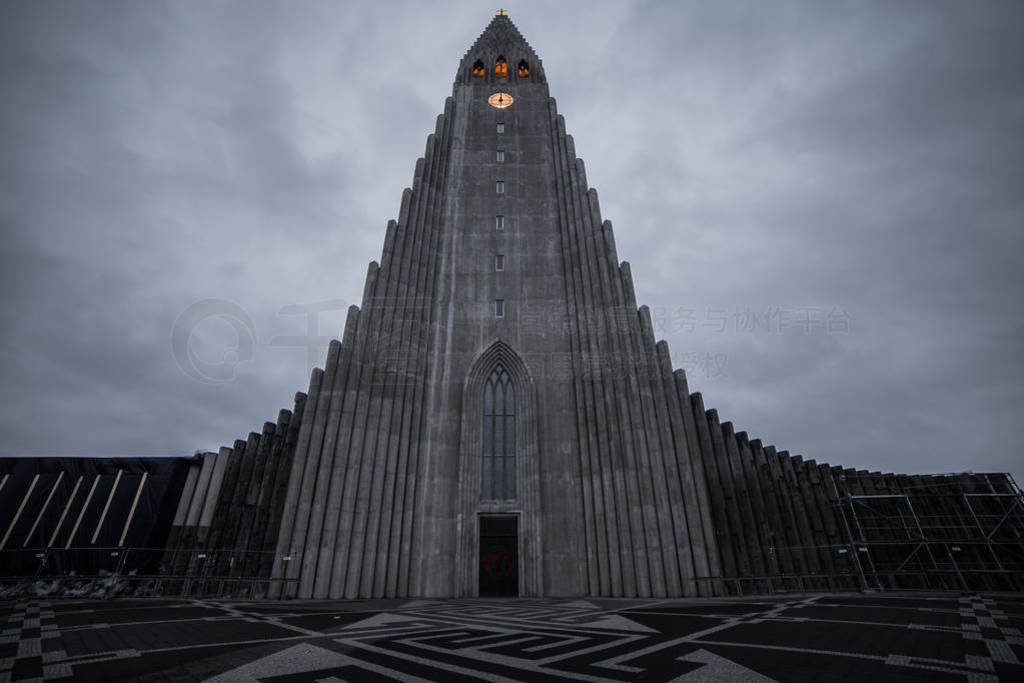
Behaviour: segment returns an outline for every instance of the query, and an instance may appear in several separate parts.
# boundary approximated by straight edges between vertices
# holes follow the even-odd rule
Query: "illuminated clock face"
[[[509,93],[498,92],[488,96],[488,102],[491,106],[500,109],[508,108],[513,102],[513,98]]]

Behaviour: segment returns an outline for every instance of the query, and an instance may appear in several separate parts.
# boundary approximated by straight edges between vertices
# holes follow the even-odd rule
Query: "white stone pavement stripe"
[[[509,683],[520,679],[512,679],[490,672],[467,668],[462,666],[443,661],[421,657],[405,652],[397,652],[368,643],[354,640],[342,639],[335,641],[347,646],[406,661],[412,662],[435,669],[471,677],[477,679],[483,676],[486,680]],[[549,675],[555,675],[576,680],[595,681],[600,681],[604,679],[561,670],[552,671],[541,666],[534,662],[515,659],[513,665],[517,670],[526,671]],[[449,658],[453,656],[450,651],[427,647],[426,649],[440,651]],[[492,661],[495,656],[491,654],[491,658],[481,658],[490,663],[497,663]],[[405,675],[396,672],[400,678]],[[421,643],[417,647],[424,647]]]
[[[549,625],[545,628],[532,628],[530,637],[543,636],[563,638],[569,636],[581,641],[590,640],[595,636],[599,637],[611,635],[603,631],[597,632],[591,637],[576,636],[582,628],[578,627],[570,630],[566,627],[553,627]],[[571,656],[576,657],[646,639],[646,636],[619,633],[613,640],[599,643],[591,647],[573,650]],[[493,638],[495,634],[506,633],[510,636],[522,633],[523,625],[518,623],[504,627],[489,623],[478,624],[472,626],[492,632],[480,638]],[[453,628],[466,627],[465,620],[456,621],[453,615],[446,615],[447,621],[436,618],[437,613],[433,613],[435,620],[442,623],[449,623]],[[559,654],[536,660],[532,663],[540,666],[560,661],[568,655]],[[416,642],[414,646],[449,654],[453,651]],[[636,673],[643,670],[633,667],[619,666],[612,664],[609,668],[631,673]],[[390,624],[402,624],[400,614],[388,613],[386,621]],[[521,667],[523,660],[516,658],[506,658],[501,662],[509,666]],[[350,639],[364,638],[370,634],[359,632],[353,633],[347,628],[344,632]],[[432,636],[436,635],[437,623],[420,625],[419,631],[424,627],[433,628],[427,635]],[[540,649],[552,648],[562,643],[557,643],[550,645],[546,644],[535,648]],[[359,626],[366,622],[360,622],[352,626]],[[523,651],[533,651],[533,647]],[[372,635],[380,635],[377,631]],[[415,635],[409,632],[408,636]]]
[[[588,637],[573,636],[567,637],[563,636],[557,641],[522,649],[525,652],[538,652],[549,649],[554,649],[560,647],[572,645],[578,643],[582,643],[591,639]],[[572,655],[575,656],[575,650]]]
[[[599,633],[611,631],[618,632],[639,632],[657,634],[656,630],[648,628],[621,615],[611,614],[591,618],[588,623],[565,623],[548,620],[539,621],[492,615],[475,616],[452,610],[448,612],[432,611],[428,613],[410,612],[398,612],[398,614],[417,614],[421,617],[458,625],[477,624],[484,627],[498,623],[506,624],[510,627],[521,628],[527,627],[546,630],[563,629],[570,632],[591,631]]]
[[[911,657],[906,655],[890,654],[886,656],[809,648],[725,641],[701,640],[700,644],[751,649],[759,649],[821,655],[832,657],[841,657],[883,662],[890,665],[933,670],[963,675],[974,672],[970,671],[970,664],[966,663],[961,666],[956,662],[919,657]],[[986,665],[981,669],[990,670]]]
[[[673,683],[677,682],[694,683],[710,683],[727,681],[731,683],[778,683],[773,679],[762,675],[716,654],[701,649],[676,658],[680,661],[704,664],[701,668],[673,679]]]
[[[540,672],[551,672],[546,666],[564,660],[569,656],[573,658],[610,648],[628,644],[646,638],[642,636],[623,636],[612,641],[598,644],[592,647],[575,650],[569,655],[561,654],[535,660],[525,660],[520,658],[489,652],[485,650],[472,650],[474,657],[493,664],[498,664],[514,668]],[[399,642],[408,643],[416,647],[438,653],[449,657],[454,655],[453,651],[409,638]],[[617,669],[629,673],[637,673],[644,670],[633,667],[619,667],[613,666],[605,668]],[[594,677],[581,675],[583,680],[588,680]],[[559,669],[558,675],[570,675]],[[460,651],[457,656],[463,656]]]
[[[704,636],[726,630],[743,623],[749,623],[751,614],[736,616],[714,626],[682,636],[678,638],[654,644],[646,648],[614,657],[599,663],[595,665],[611,668],[619,668],[623,666],[622,662],[633,660],[657,651],[687,643],[705,643]],[[799,607],[811,604],[818,598],[814,597],[782,603],[760,614],[762,618],[773,614],[777,619],[786,608]]]

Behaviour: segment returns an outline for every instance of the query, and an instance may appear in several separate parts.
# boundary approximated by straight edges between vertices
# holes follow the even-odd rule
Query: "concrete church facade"
[[[848,590],[886,582],[879,568],[899,565],[889,546],[872,543],[855,512],[863,505],[893,504],[927,492],[931,514],[959,519],[1008,515],[994,536],[1002,544],[970,546],[971,561],[1002,573],[958,580],[987,588],[1022,588],[1024,517],[1019,492],[1007,474],[914,477],[841,469],[778,451],[720,421],[671,365],[668,346],[655,340],[649,310],[636,304],[629,265],[617,258],[613,235],[548,89],[541,60],[505,14],[496,15],[459,64],[455,82],[394,220],[388,223],[381,260],[370,264],[361,305],[349,309],[343,336],[330,344],[323,369],[313,369],[307,393],[297,395],[294,408],[232,447],[195,457],[182,483],[159,572],[171,576],[257,577],[270,597],[313,598],[524,596],[694,596],[803,587]],[[958,587],[927,546],[936,572],[921,574],[924,585]],[[893,538],[903,533],[891,510],[882,515]],[[960,508],[962,499],[975,502],[970,512]]]
[[[681,594],[694,575],[709,576],[714,545],[703,478],[694,475],[680,408],[666,393],[677,393],[666,350],[655,347],[646,310],[637,311],[627,265],[617,261],[610,225],[601,221],[597,200],[549,93],[541,61],[506,16],[498,14],[461,61],[453,90],[403,200],[398,221],[389,225],[380,265],[371,264],[362,306],[351,311],[342,343],[331,351],[323,377],[312,379],[309,402],[316,396],[315,416],[309,423],[309,446],[301,432],[276,551],[303,558],[278,570],[299,581],[298,594],[308,598],[387,594],[392,576],[396,593],[429,596],[474,595],[488,588],[481,562],[515,575],[501,592],[534,595],[608,594]],[[489,560],[480,540],[493,526],[506,541]]]

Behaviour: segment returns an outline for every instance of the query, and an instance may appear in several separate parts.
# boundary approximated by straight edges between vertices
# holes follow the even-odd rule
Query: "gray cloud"
[[[1024,408],[1021,253],[1024,249],[1024,153],[1023,12],[1017,2],[522,3],[511,10],[513,19],[544,61],[551,88],[616,232],[620,257],[631,261],[640,301],[651,306],[675,357],[709,405],[749,433],[812,459],[891,471],[1020,470],[1012,428]],[[345,305],[360,298],[367,261],[378,258],[385,230],[450,89],[455,66],[490,17],[474,4],[308,2],[118,3],[7,2],[0,9],[0,250],[4,454],[186,453],[231,442],[287,407],[323,354],[280,340],[306,334],[307,319],[280,312],[289,305],[332,301],[319,316],[318,334],[340,336]],[[196,383],[177,367],[169,345],[173,321],[194,302],[212,298],[235,302],[251,315],[257,342],[253,360],[239,364],[233,382]],[[233,343],[231,328],[207,320],[197,341],[214,359]],[[761,326],[739,324],[751,311],[762,315]]]

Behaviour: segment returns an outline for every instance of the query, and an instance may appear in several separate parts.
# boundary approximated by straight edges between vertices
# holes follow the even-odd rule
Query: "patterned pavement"
[[[393,600],[317,602],[244,602],[189,600],[21,600],[0,604],[0,680],[323,681],[435,680],[624,681],[1019,681],[1024,680],[1024,595],[986,595],[829,594],[809,596],[707,600]]]

